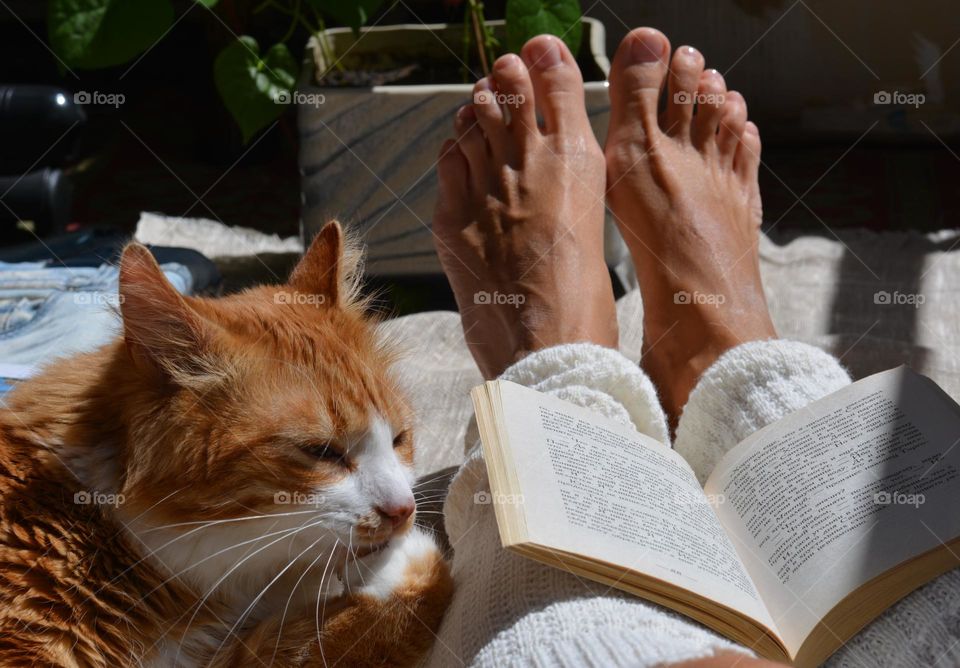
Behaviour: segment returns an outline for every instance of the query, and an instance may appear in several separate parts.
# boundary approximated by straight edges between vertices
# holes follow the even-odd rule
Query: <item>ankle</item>
[[[725,353],[743,344],[754,341],[770,340],[778,338],[774,327],[767,314],[757,314],[743,319],[745,324],[734,331],[724,324],[703,322],[696,326],[685,326],[685,332],[672,331],[658,332],[657,325],[645,326],[644,367],[659,390],[664,409],[674,425],[694,388],[704,373]]]
[[[530,353],[558,345],[573,343],[590,343],[614,349],[618,348],[619,334],[614,298],[608,279],[606,289],[596,291],[582,302],[559,300],[551,304],[541,302],[528,304],[522,313],[522,336],[517,354],[518,359]]]

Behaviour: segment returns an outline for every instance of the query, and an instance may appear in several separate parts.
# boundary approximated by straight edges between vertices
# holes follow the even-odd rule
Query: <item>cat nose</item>
[[[415,505],[413,499],[398,502],[382,504],[376,507],[377,512],[385,519],[390,521],[394,529],[403,525],[413,513],[415,509]]]

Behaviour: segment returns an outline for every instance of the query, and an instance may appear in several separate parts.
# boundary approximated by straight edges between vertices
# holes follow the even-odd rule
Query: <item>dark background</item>
[[[820,1],[760,0],[625,2],[581,0],[585,13],[606,23],[609,55],[629,26],[652,25],[666,32],[675,46],[692,43],[727,77],[728,85],[743,92],[765,139],[762,183],[767,227],[825,234],[844,228],[932,230],[957,225],[956,184],[960,178],[960,154],[954,134],[928,131],[915,124],[897,137],[854,129],[832,134],[809,127],[804,110],[838,104],[858,104],[873,90],[924,85],[917,62],[918,38],[937,44],[943,55],[938,67],[947,92],[935,110],[941,115],[957,114],[960,103],[960,9],[950,0],[905,3],[873,0]],[[68,164],[76,188],[72,220],[77,226],[108,225],[132,231],[141,210],[204,217],[286,235],[298,234],[299,203],[296,118],[291,108],[275,126],[246,147],[213,88],[212,57],[244,26],[230,18],[230,0],[220,2],[226,26],[186,0],[177,3],[177,25],[136,63],[102,71],[76,71],[79,79],[62,70],[46,45],[45,3],[27,0],[0,2],[0,53],[4,83],[50,83],[71,91],[94,90],[125,94],[127,102],[119,109],[87,107],[89,118]],[[371,21],[378,23],[461,21],[463,11],[454,0],[423,2],[402,0]],[[279,25],[261,24],[252,32],[264,44],[286,29],[282,19]],[[502,2],[487,2],[487,18],[502,17]],[[306,41],[302,31],[290,41],[292,48]],[[871,116],[865,115],[861,126],[868,131]]]

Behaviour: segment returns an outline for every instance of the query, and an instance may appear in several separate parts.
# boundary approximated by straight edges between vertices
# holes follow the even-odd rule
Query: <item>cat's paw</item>
[[[343,579],[345,593],[356,595],[366,595],[382,601],[402,589],[420,589],[428,586],[436,580],[438,570],[447,571],[441,552],[434,536],[414,526],[404,534],[393,539],[388,546],[376,553],[357,559],[351,559],[344,570]]]
[[[395,538],[385,549],[357,560],[345,575],[352,589],[341,599],[343,604],[340,610],[327,618],[324,623],[322,644],[310,665],[333,665],[337,663],[354,666],[417,666],[429,651],[453,594],[453,581],[441,551],[432,535],[416,527]]]

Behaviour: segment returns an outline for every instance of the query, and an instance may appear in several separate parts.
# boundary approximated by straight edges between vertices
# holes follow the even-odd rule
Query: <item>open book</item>
[[[902,367],[858,381],[754,433],[727,453],[702,487],[684,459],[665,445],[591,411],[506,381],[490,382],[473,390],[473,396],[501,541],[510,550],[674,609],[771,659],[812,667],[822,662],[857,631],[902,597],[960,562],[960,407],[930,380]]]

